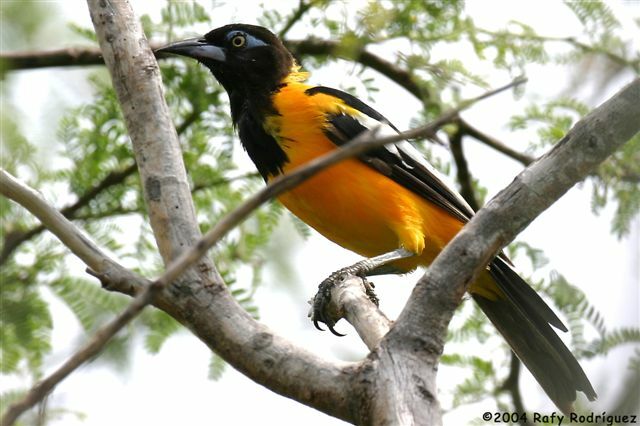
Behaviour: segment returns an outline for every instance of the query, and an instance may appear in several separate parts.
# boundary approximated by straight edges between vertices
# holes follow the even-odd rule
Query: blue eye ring
[[[247,48],[248,49],[261,46],[267,46],[268,44],[256,37],[252,35],[242,31],[233,31],[226,36],[226,42],[230,49],[238,50]]]

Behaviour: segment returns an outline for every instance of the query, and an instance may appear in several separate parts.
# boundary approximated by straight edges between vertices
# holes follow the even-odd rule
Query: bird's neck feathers
[[[292,83],[299,83],[308,79],[309,73],[300,71],[300,67],[294,62],[288,74],[278,81],[258,87],[245,86],[231,90],[227,89],[229,97],[232,116],[234,125],[238,124],[244,114],[249,113],[255,116],[261,116],[277,114],[272,102],[272,96],[285,86]]]
[[[233,123],[238,130],[242,144],[266,182],[272,176],[276,176],[282,173],[284,165],[289,161],[287,155],[277,141],[272,132],[268,132],[265,125],[269,116],[275,116],[280,115],[273,103],[273,96],[284,87],[290,84],[299,84],[307,78],[308,74],[300,71],[298,66],[294,64],[287,75],[279,81],[272,84],[268,90],[260,90],[240,92],[229,92]]]
[[[309,76],[309,72],[300,71],[300,66],[294,61],[290,71],[281,83],[286,84],[293,82],[303,82],[307,80]]]

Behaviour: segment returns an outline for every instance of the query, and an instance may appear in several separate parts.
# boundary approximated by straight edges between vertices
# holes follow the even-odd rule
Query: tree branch
[[[0,421],[0,426],[12,426],[20,415],[40,402],[63,380],[83,364],[101,352],[110,339],[114,336],[143,310],[150,302],[156,292],[161,289],[154,283],[144,287],[142,291],[118,316],[95,332],[91,339],[79,349],[55,371],[32,387],[22,399],[10,405]]]
[[[569,44],[584,52],[595,54],[603,55],[611,61],[619,65],[630,68],[637,73],[640,72],[640,59],[631,60],[616,54],[611,51],[607,50],[600,46],[592,46],[579,41],[574,36],[564,37],[544,36],[531,33],[526,34],[502,31],[497,32],[478,28],[478,32],[495,38],[502,37],[508,37],[512,39],[529,40],[544,42],[556,42]]]
[[[349,368],[330,363],[303,349],[295,346],[256,321],[236,302],[211,261],[205,257],[200,257],[195,265],[181,274],[173,261],[190,248],[199,247],[198,240],[200,234],[182,160],[180,149],[163,96],[157,64],[127,1],[89,0],[89,7],[101,48],[119,100],[134,149],[153,231],[163,259],[168,268],[164,275],[167,282],[172,282],[171,273],[180,277],[171,284],[170,290],[159,293],[154,304],[167,312],[190,329],[213,350],[233,366],[250,378],[276,392],[295,399],[341,419],[349,420],[352,415],[344,395],[351,386]]]
[[[124,284],[118,290],[130,295],[134,294],[140,283],[134,279],[130,272],[123,268],[105,254],[90,240],[84,235],[67,219],[58,211],[45,202],[36,191],[21,183],[3,169],[0,169],[0,193],[24,207],[41,221],[43,226],[57,236],[61,242],[85,263],[90,269],[111,276],[113,280]],[[133,288],[130,284],[136,284]]]
[[[514,411],[518,413],[524,413],[526,412],[522,398],[519,385],[519,379],[522,363],[514,352],[511,351],[509,374],[507,378],[498,391],[502,391],[507,392],[511,395]],[[533,426],[526,417],[519,417],[518,420],[519,424],[526,426]]]
[[[368,296],[368,292],[362,277],[348,276],[345,279],[335,285],[331,291],[331,299],[329,307],[329,314],[337,323],[337,320],[343,318],[352,325],[369,350],[374,350],[391,328],[392,323],[386,316],[371,300]]]
[[[310,38],[303,40],[285,40],[285,44],[298,55],[325,56],[334,56],[356,61],[379,72],[394,81],[423,102],[431,97],[425,88],[416,83],[412,74],[392,63],[364,49],[359,50],[348,55],[341,49],[340,42]],[[104,63],[100,50],[95,48],[72,48],[46,51],[4,52],[0,53],[0,62],[4,62],[7,70],[19,70],[54,67],[103,65]],[[170,55],[158,54],[157,59],[167,59]],[[154,50],[162,45],[151,45]]]
[[[582,180],[600,163],[640,130],[640,79],[636,79],[574,126],[572,130],[546,154],[527,168],[506,188],[477,213],[474,217],[441,252],[415,287],[409,300],[390,332],[386,335],[372,359],[378,368],[371,369],[368,378],[377,390],[371,418],[365,419],[378,424],[388,424],[397,421],[387,413],[409,416],[418,424],[439,424],[440,414],[436,396],[435,378],[439,357],[442,352],[448,324],[467,287],[503,246],[576,183]],[[403,406],[395,406],[394,394],[415,396],[402,401]],[[425,372],[418,376],[415,371]]]
[[[473,209],[477,212],[480,208],[480,204],[477,199],[475,191],[472,184],[472,177],[469,171],[462,144],[462,141],[465,134],[464,126],[460,125],[461,119],[459,119],[457,128],[455,132],[450,138],[450,145],[457,171],[457,178],[461,188],[461,194]],[[510,351],[511,355],[511,359],[508,378],[505,380],[499,391],[508,392],[511,396],[514,409],[516,412],[523,413],[526,411],[523,403],[519,385],[519,379],[521,367],[521,363],[513,351]],[[527,426],[531,425],[526,418],[520,418],[519,421],[523,426]]]
[[[462,141],[465,134],[460,125],[456,130],[449,138],[449,146],[451,150],[456,167],[457,177],[461,189],[460,193],[474,211],[479,210],[480,206],[476,197],[473,185],[473,179],[469,170],[467,161],[463,150]]]
[[[533,162],[535,158],[514,150],[505,144],[494,138],[482,132],[470,124],[460,116],[456,122],[463,133],[468,135],[490,147],[521,163],[525,166],[527,166]]]
[[[120,170],[113,170],[94,186],[88,189],[84,194],[80,195],[76,201],[60,210],[63,216],[70,220],[80,218],[77,213],[102,193],[108,189],[123,182],[137,171],[137,167],[134,161],[133,163]],[[23,243],[38,235],[46,229],[43,224],[24,231],[18,230],[13,231],[6,234],[4,240],[4,244],[0,253],[0,267],[4,264],[15,250]],[[189,126],[199,118],[201,111],[193,110],[177,128],[178,135],[182,134]]]
[[[58,211],[47,203],[36,191],[22,184],[4,170],[0,168],[0,193],[21,205],[33,214],[75,254],[93,270],[94,275],[100,275],[104,284],[117,283],[119,290],[130,295],[139,294],[128,307],[112,321],[98,330],[91,339],[77,351],[61,366],[50,375],[33,386],[22,399],[14,403],[7,409],[0,422],[1,426],[11,426],[23,412],[32,407],[48,395],[54,387],[82,364],[100,352],[109,340],[123,327],[141,311],[157,290],[146,281],[121,266],[107,256]]]
[[[0,62],[4,71],[26,70],[53,67],[66,67],[81,66],[104,65],[100,50],[94,47],[76,47],[51,50],[37,51],[24,51],[4,52],[0,53]]]
[[[0,193],[24,207],[41,221],[46,228],[60,239],[69,249],[89,266],[88,272],[100,279],[105,288],[117,287],[118,291],[137,296],[118,316],[102,327],[66,361],[51,374],[34,385],[23,398],[10,405],[0,421],[0,426],[10,426],[23,413],[41,401],[64,379],[83,364],[101,352],[106,345],[117,333],[140,313],[146,305],[152,302],[156,294],[170,283],[166,273],[154,282],[150,282],[136,275],[111,259],[86,237],[74,225],[52,206],[47,203],[36,191],[21,183],[3,169],[0,169]]]
[[[296,10],[286,22],[282,29],[278,33],[278,37],[283,40],[289,31],[304,15],[314,4],[313,0],[306,2],[303,0],[299,0],[298,6]]]
[[[285,45],[298,55],[325,56],[331,56],[354,61],[359,63],[376,71],[390,79],[402,87],[422,102],[427,102],[432,97],[425,86],[418,84],[413,74],[391,62],[384,59],[368,51],[364,48],[360,48],[354,51],[346,52],[342,47],[341,43],[336,41],[309,38],[304,40],[286,40]]]
[[[99,182],[94,186],[90,188],[83,194],[72,204],[67,206],[59,211],[65,218],[73,219],[76,213],[102,192],[109,188],[122,182],[137,170],[135,162],[121,170],[114,170],[109,173]],[[5,241],[0,258],[0,265],[2,265],[17,248],[21,244],[36,236],[46,229],[45,225],[40,225],[25,231],[16,231],[5,236]]]
[[[93,269],[91,273],[99,278],[108,288],[126,286],[131,295],[131,282],[135,282],[139,294],[126,310],[104,327],[84,346],[51,375],[33,387],[24,399],[11,406],[2,421],[3,426],[11,425],[20,414],[34,405],[43,398],[61,381],[88,359],[98,353],[115,334],[141,311],[160,291],[182,275],[191,265],[200,259],[201,264],[207,261],[200,258],[207,250],[205,242],[210,246],[214,244],[261,203],[275,196],[337,161],[383,144],[380,140],[374,141],[370,134],[363,134],[343,148],[272,183],[263,191],[263,195],[252,198],[220,222],[208,233],[209,239],[204,238],[170,265],[162,276],[151,284],[141,285],[142,280],[112,261],[78,231],[62,214],[51,207],[32,190],[20,184],[2,169],[0,176],[4,195],[23,205],[35,215],[84,261]],[[352,304],[347,303],[347,316],[363,336],[369,346],[373,348],[389,328],[388,320],[378,314],[375,318],[379,318],[377,329],[371,328],[372,324],[363,327]],[[478,100],[499,92],[523,81],[519,81],[490,92],[466,103],[459,109],[453,110],[430,125],[389,139],[386,143],[434,132],[440,126],[457,115],[461,109],[467,107]],[[327,370],[327,366],[318,367],[317,360],[309,359],[299,349],[295,354],[300,357],[305,370],[309,370],[308,362],[315,361],[313,366],[323,373]],[[327,387],[338,386],[334,378],[318,377]],[[347,414],[334,412],[334,408],[327,413],[338,416]],[[118,272],[118,279],[114,280],[112,269]],[[294,394],[296,399],[306,402],[299,394]],[[235,336],[225,335],[226,340],[232,340]],[[285,349],[290,352],[294,349],[287,345]],[[330,392],[333,397],[342,393]],[[342,291],[342,297],[350,293]],[[105,272],[106,264],[111,268]],[[211,273],[210,269],[199,269]],[[247,316],[245,312],[235,312]],[[275,338],[269,333],[270,339]]]

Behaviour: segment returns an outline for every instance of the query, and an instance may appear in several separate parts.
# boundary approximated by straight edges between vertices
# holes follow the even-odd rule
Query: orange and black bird
[[[279,197],[280,202],[302,220],[330,240],[369,259],[343,270],[363,276],[385,273],[405,273],[429,264],[475,213],[455,190],[446,185],[430,165],[406,141],[373,150],[330,167]],[[159,50],[196,59],[210,70],[229,95],[232,119],[242,144],[261,175],[267,182],[337,148],[373,127],[399,132],[384,116],[354,96],[333,88],[306,84],[307,73],[301,72],[292,55],[273,33],[262,27],[243,24],[231,24],[213,30],[202,37],[173,43]],[[597,394],[577,361],[552,328],[567,331],[563,323],[543,300],[514,270],[504,254],[499,254],[469,288],[470,294],[557,406],[565,412],[570,411],[577,392],[581,391],[592,401]],[[325,322],[320,309],[316,306],[315,319]]]

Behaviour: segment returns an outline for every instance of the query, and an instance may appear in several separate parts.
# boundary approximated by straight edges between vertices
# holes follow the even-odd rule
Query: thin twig
[[[95,332],[89,341],[79,349],[57,369],[51,374],[34,385],[22,399],[10,405],[0,421],[0,426],[11,426],[22,413],[34,406],[44,398],[64,379],[84,363],[99,353],[110,340],[114,336],[133,319],[151,302],[154,295],[162,287],[157,283],[148,284],[144,289],[118,316]]]
[[[101,193],[107,189],[122,182],[136,171],[136,165],[133,163],[123,169],[119,170],[114,170],[109,173],[97,184],[90,188],[73,203],[61,209],[60,213],[68,219],[73,219],[78,211],[87,205],[92,200]],[[36,236],[46,229],[44,225],[39,225],[24,231],[17,230],[5,236],[5,241],[0,258],[0,265],[2,265],[19,246],[21,244]]]
[[[75,214],[72,219],[77,220],[84,221],[102,219],[132,214],[137,214],[142,212],[141,207],[125,207],[121,205],[118,205],[108,210],[96,212],[91,212],[83,214],[79,213]],[[255,179],[261,176],[256,172],[251,172],[226,178],[220,178],[215,180],[196,183],[191,187],[191,194],[195,195],[203,190],[229,184],[237,181]]]
[[[449,146],[456,166],[457,178],[460,185],[460,193],[474,211],[479,210],[480,206],[476,197],[474,188],[473,187],[473,181],[464,152],[462,143],[463,141],[464,132],[459,125],[455,132],[449,137]]]
[[[370,68],[387,77],[406,90],[422,102],[428,102],[432,97],[425,85],[421,85],[414,74],[383,58],[370,52],[363,47],[356,50],[351,50],[345,51],[340,42],[332,40],[326,40],[310,38],[303,40],[284,40],[285,45],[293,51],[296,55],[329,56],[351,60],[357,62],[366,67]]]
[[[298,6],[296,10],[286,22],[282,29],[278,33],[278,37],[283,40],[289,30],[294,26],[313,5],[314,1],[305,2],[304,0],[300,0]]]
[[[103,282],[110,280],[125,282],[130,286],[129,294],[139,294],[126,309],[113,320],[101,328],[77,351],[60,367],[50,375],[33,386],[22,399],[12,404],[1,419],[0,426],[11,426],[19,415],[36,404],[48,395],[55,386],[81,365],[101,351],[110,339],[147,305],[157,290],[157,285],[150,285],[148,281],[134,274],[111,259],[86,237],[67,219],[58,211],[46,202],[36,191],[21,183],[3,169],[0,169],[0,193],[24,207],[35,216],[92,270],[94,274],[100,276]]]
[[[36,191],[23,184],[8,173],[4,169],[0,169],[0,193],[24,207],[33,214],[42,222],[43,226],[55,233],[70,250],[84,261],[87,265],[95,270],[101,270],[104,260],[109,258],[97,248],[98,247],[81,233],[58,211],[47,204]]]
[[[81,66],[102,65],[104,64],[100,50],[96,47],[76,47],[74,48],[68,48],[38,51],[24,51],[4,52],[0,53],[0,61],[3,65],[4,71],[25,70],[52,67],[66,67]]]
[[[100,65],[104,64],[101,52],[98,48],[73,48],[44,51],[6,52],[0,53],[0,62],[6,62],[7,71],[54,67]],[[364,49],[357,52],[351,52],[349,58],[377,71],[394,81],[422,101],[428,100],[430,96],[426,88],[418,84],[411,73],[384,59]],[[285,44],[298,55],[325,56],[347,57],[344,51],[340,50],[340,43],[335,41],[311,38],[303,40],[284,40]],[[160,53],[156,57],[159,61],[171,56]],[[161,44],[152,44],[151,49],[161,48]]]
[[[261,176],[256,172],[249,172],[242,174],[238,175],[229,177],[223,177],[210,181],[206,181],[194,184],[191,190],[192,194],[211,187],[219,186],[227,184],[238,181],[255,179]]]
[[[81,194],[75,202],[61,209],[60,213],[68,219],[85,219],[96,216],[87,216],[81,217],[78,213],[99,195],[108,189],[123,182],[137,171],[137,167],[134,161],[130,165],[118,170],[113,170],[95,185],[87,189],[85,193]],[[4,264],[15,250],[22,244],[44,231],[46,227],[42,225],[38,225],[24,231],[18,230],[6,233],[4,240],[4,244],[0,253],[0,267]],[[193,110],[176,129],[178,135],[183,134],[189,126],[199,118],[201,111],[197,110]]]
[[[461,117],[459,117],[457,123],[464,133],[492,148],[519,162],[525,166],[527,166],[533,162],[535,158],[523,153],[517,151],[496,139],[484,133],[473,126]]]
[[[495,38],[502,37],[507,37],[511,39],[530,40],[542,42],[556,42],[569,44],[584,52],[603,55],[613,62],[623,66],[632,68],[636,72],[640,71],[640,59],[628,59],[614,53],[599,46],[592,46],[582,42],[571,36],[567,37],[544,36],[531,33],[526,34],[510,32],[500,31],[499,32],[478,28],[478,32]]]
[[[502,391],[507,392],[511,395],[514,411],[518,413],[526,413],[519,385],[519,379],[522,363],[512,350],[511,352],[510,367],[508,377],[497,391]],[[518,416],[518,422],[524,426],[530,426],[533,424],[528,421],[527,416]]]

